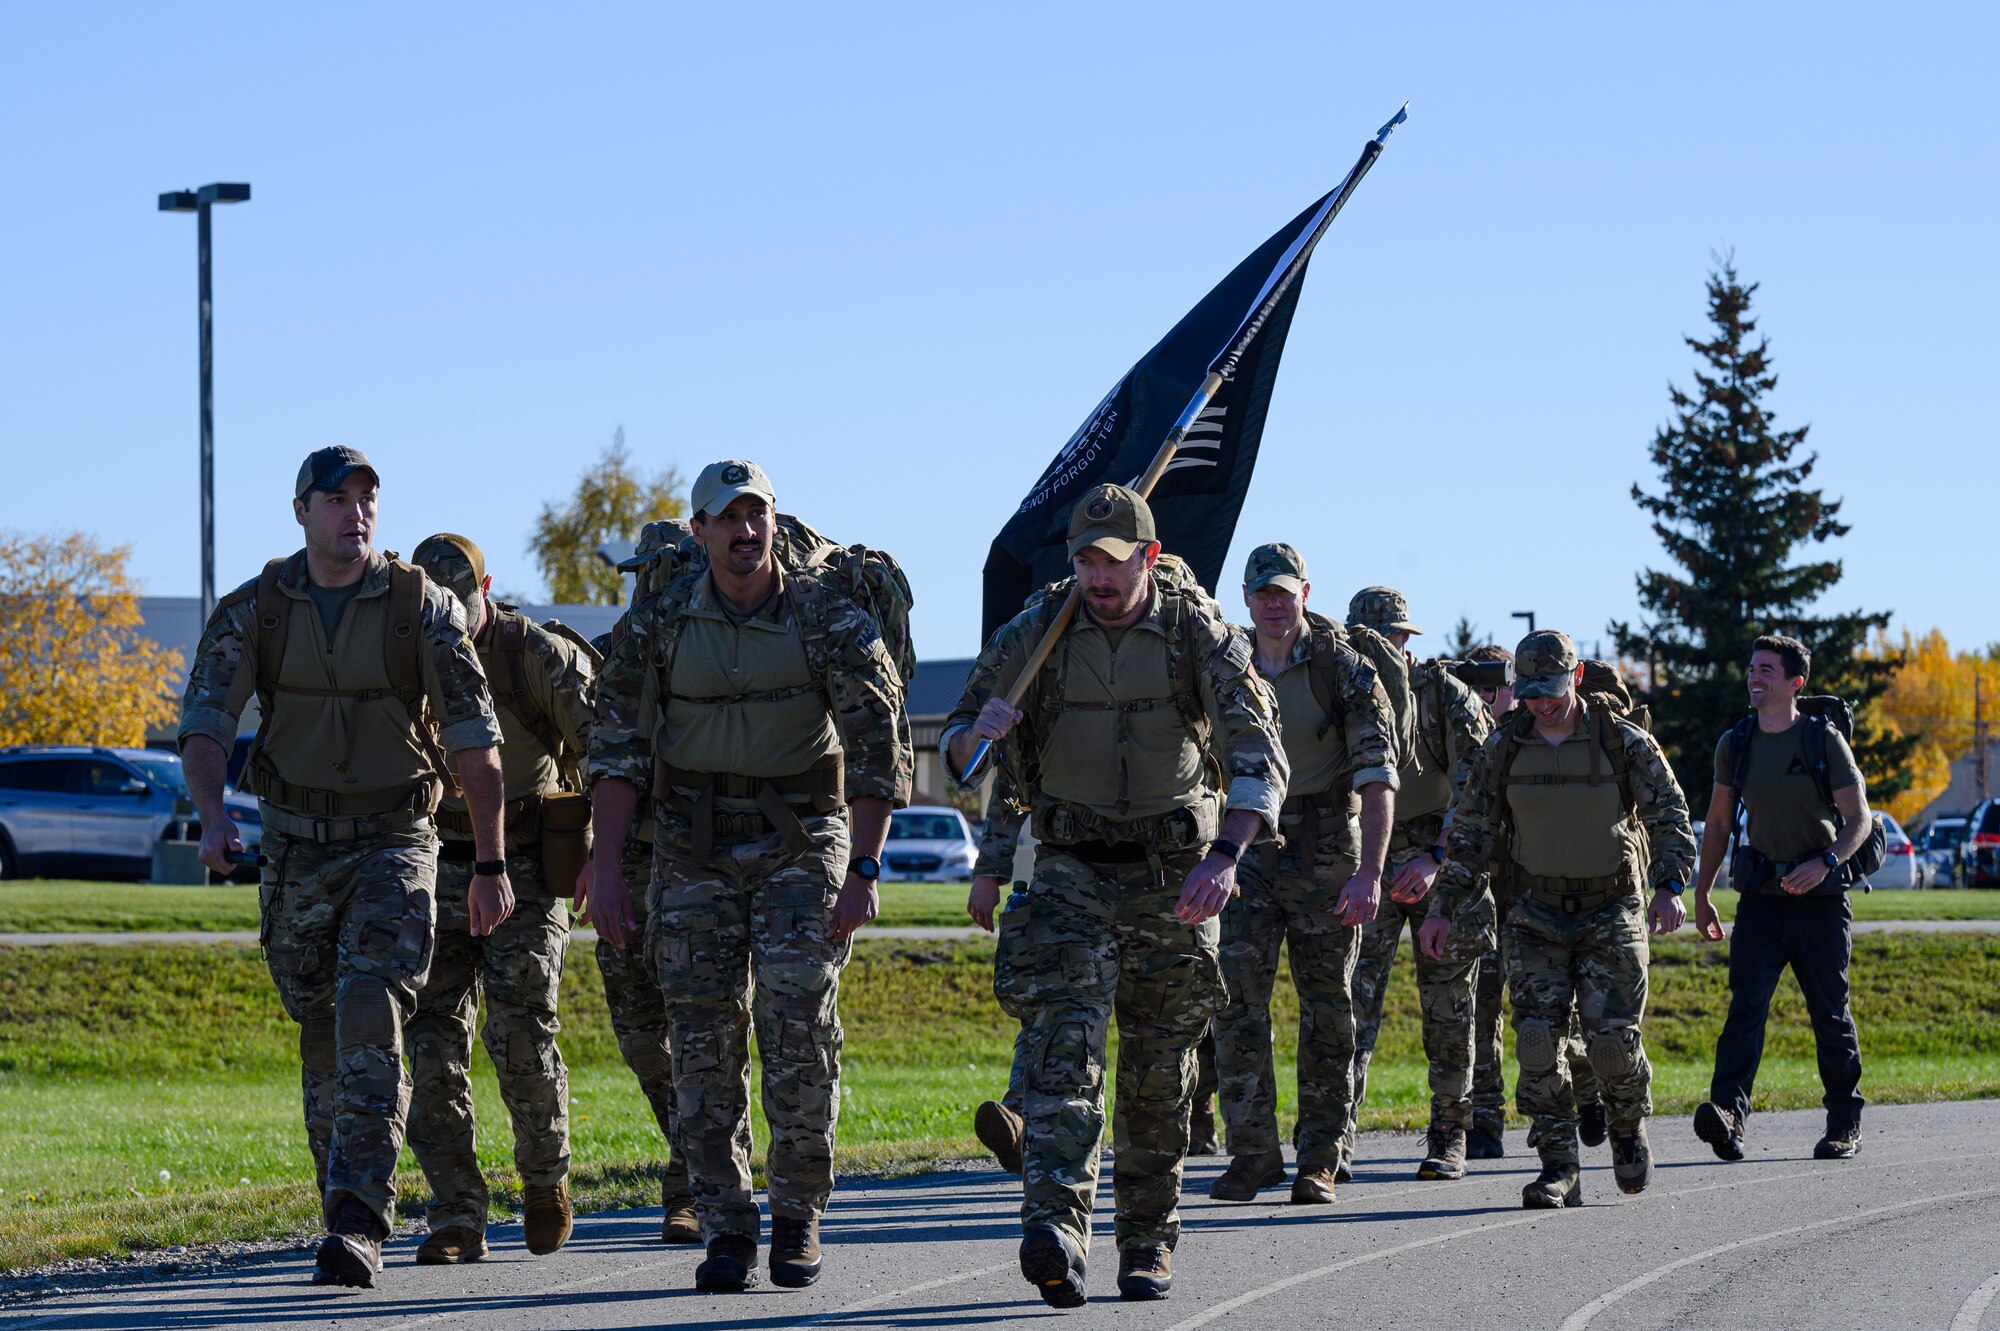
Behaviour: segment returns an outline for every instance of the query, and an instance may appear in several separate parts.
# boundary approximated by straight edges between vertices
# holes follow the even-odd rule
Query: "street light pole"
[[[251,197],[248,183],[203,185],[199,190],[170,192],[157,196],[161,212],[196,212],[198,221],[198,287],[200,450],[199,469],[201,538],[201,607],[204,624],[215,604],[212,282],[211,277],[212,206],[217,203],[243,202]]]
[[[1522,612],[1512,612],[1511,617],[1525,620],[1527,624],[1527,633],[1531,635],[1536,631],[1536,614],[1533,610]]]

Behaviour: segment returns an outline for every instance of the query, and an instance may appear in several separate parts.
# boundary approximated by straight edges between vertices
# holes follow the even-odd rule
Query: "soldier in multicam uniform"
[[[1306,612],[1310,587],[1303,558],[1289,545],[1274,543],[1253,550],[1245,572],[1244,599],[1252,614],[1257,668],[1276,696],[1291,779],[1281,814],[1285,845],[1261,847],[1240,866],[1240,892],[1222,914],[1222,958],[1230,999],[1217,1019],[1219,1075],[1231,1163],[1210,1187],[1211,1198],[1246,1202],[1286,1179],[1278,1128],[1270,1010],[1281,944],[1286,944],[1299,1003],[1297,1170],[1290,1197],[1295,1204],[1333,1203],[1354,1104],[1354,967],[1362,926],[1376,914],[1399,777],[1393,766],[1395,724],[1390,702],[1374,667],[1351,646],[1339,627]]]
[[[1519,1108],[1534,1120],[1529,1141],[1539,1149],[1543,1170],[1523,1191],[1523,1205],[1535,1210],[1581,1205],[1577,1119],[1560,1042],[1575,1004],[1609,1117],[1615,1179],[1627,1194],[1643,1191],[1654,1172],[1646,1133],[1651,1075],[1640,1032],[1647,990],[1648,930],[1670,933],[1686,919],[1680,898],[1695,852],[1685,798],[1659,746],[1643,728],[1612,714],[1608,702],[1579,695],[1584,671],[1568,635],[1547,630],[1529,634],[1516,649],[1515,695],[1524,705],[1479,748],[1455,810],[1432,906],[1420,942],[1433,956],[1442,954],[1502,835],[1509,841],[1509,872],[1520,892],[1506,923],[1505,955],[1514,1010]],[[1650,909],[1641,910],[1642,873],[1654,888]]]
[[[1416,705],[1417,759],[1402,770],[1389,849],[1390,900],[1365,930],[1353,982],[1357,1020],[1354,1072],[1356,1115],[1350,1119],[1344,1156],[1351,1161],[1357,1112],[1365,1098],[1366,1074],[1378,1037],[1388,982],[1405,924],[1414,935],[1429,912],[1428,897],[1441,863],[1450,807],[1463,786],[1471,758],[1491,730],[1491,716],[1477,695],[1437,661],[1419,663],[1412,658],[1411,682]],[[1481,957],[1493,940],[1489,897],[1473,897],[1475,919],[1458,920],[1450,955],[1436,960],[1413,947],[1424,1047],[1428,1059],[1431,1108],[1425,1155],[1417,1170],[1419,1179],[1463,1178],[1472,1108],[1474,990]],[[1374,629],[1400,650],[1422,630],[1411,623],[1405,597],[1390,587],[1370,587],[1356,594],[1349,603],[1347,624]]]
[[[1113,1014],[1121,1031],[1114,1135],[1120,1296],[1148,1300],[1167,1294],[1195,1070],[1194,1045],[1224,998],[1216,917],[1230,897],[1241,850],[1274,834],[1288,774],[1271,691],[1252,671],[1249,646],[1197,588],[1169,587],[1154,570],[1160,551],[1145,499],[1125,487],[1099,485],[1083,495],[1069,519],[1068,548],[1083,604],[1015,709],[1005,698],[1059,608],[1052,595],[1012,619],[988,642],[943,733],[942,747],[952,772],[964,777],[981,740],[1016,746],[1034,759],[1015,768],[1033,805],[1036,865],[1026,899],[1003,914],[994,985],[1002,1004],[1025,1024],[1023,1274],[1053,1307],[1080,1306],[1104,1123],[1104,1059]]]
[[[494,1065],[514,1133],[516,1165],[523,1181],[525,1245],[538,1256],[560,1249],[571,1231],[567,1074],[557,1043],[557,1001],[570,927],[563,901],[574,885],[546,879],[543,810],[566,788],[576,792],[579,760],[587,748],[594,704],[594,663],[580,646],[491,601],[482,551],[466,537],[440,532],[414,549],[411,560],[459,601],[493,694],[501,730],[509,876],[517,907],[502,925],[481,938],[471,934],[467,899],[475,858],[471,821],[462,798],[447,796],[436,816],[440,839],[436,894],[437,928],[433,963],[405,1032],[413,1086],[407,1139],[434,1192],[427,1216],[431,1232],[417,1252],[420,1264],[475,1262],[484,1256],[488,1193],[475,1153],[470,1061],[473,1027],[483,991],[488,1011],[481,1038]],[[577,855],[566,872],[582,867]]]
[[[317,1249],[315,1282],[367,1287],[381,1268],[381,1245],[394,1225],[395,1167],[402,1143],[411,1084],[402,1066],[402,1030],[432,963],[437,845],[430,825],[446,750],[455,757],[477,856],[466,892],[470,932],[482,937],[502,925],[514,907],[503,851],[501,728],[459,602],[416,570],[373,549],[379,476],[360,451],[333,446],[310,454],[298,473],[293,507],[306,547],[220,600],[208,621],[189,674],[177,736],[203,831],[199,856],[210,869],[227,874],[243,848],[221,803],[224,778],[241,711],[254,692],[263,717],[244,777],[259,798],[263,825],[260,939],[285,1010],[300,1027],[304,1108],[328,1233]]]
[[[662,1242],[675,1245],[700,1244],[702,1239],[691,1186],[673,1078],[669,1017],[657,970],[643,944],[650,916],[654,826],[650,816],[636,822],[620,860],[625,883],[641,885],[629,897],[629,916],[633,921],[622,945],[614,945],[600,932],[594,949],[604,989],[609,1020],[623,1059],[636,1078],[670,1151],[662,1174]],[[574,907],[579,916],[588,915],[595,862],[586,864],[578,881]],[[747,1115],[740,1125],[741,1149],[747,1155],[751,1148]],[[599,649],[608,656],[612,641],[607,635]],[[649,793],[641,787],[641,808],[648,807]]]
[[[812,573],[785,573],[773,555],[775,502],[770,484],[755,464],[733,459],[705,467],[692,489],[693,529],[710,562],[641,597],[604,667],[590,761],[596,835],[591,912],[599,933],[620,948],[636,922],[622,861],[642,789],[651,792],[655,833],[646,944],[667,1003],[682,1135],[708,1254],[695,1272],[697,1289],[742,1291],[755,1283],[759,1221],[747,1151],[749,1036],[753,1013],[763,1071],[763,1106],[773,1134],[768,1157],[772,1281],[785,1286],[810,1285],[820,1273],[819,1220],[830,1195],[841,1038],[836,994],[853,932],[876,915],[879,860],[892,806],[907,802],[914,761],[901,737],[902,684],[870,616]]]
[[[1504,1002],[1506,971],[1501,951],[1505,923],[1514,898],[1504,881],[1494,886],[1494,908],[1498,926],[1495,941],[1481,957],[1476,979],[1472,1105],[1473,1125],[1467,1134],[1467,1157],[1473,1159],[1496,1159],[1505,1157]],[[1586,1055],[1579,1021],[1572,1011],[1563,1052],[1570,1074],[1582,1146],[1602,1146],[1608,1135],[1608,1125],[1595,1074]],[[1502,662],[1508,667],[1509,682],[1477,690],[1497,724],[1515,708],[1511,678],[1514,655],[1504,647],[1488,644],[1472,649],[1467,658],[1475,662]]]

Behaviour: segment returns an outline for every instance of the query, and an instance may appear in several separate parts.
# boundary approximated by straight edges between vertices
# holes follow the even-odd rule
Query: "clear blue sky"
[[[1406,98],[1412,115],[1317,254],[1295,326],[1230,568],[1259,540],[1289,539],[1307,554],[1322,609],[1369,582],[1405,588],[1420,621],[1442,631],[1461,613],[1511,637],[1518,608],[1591,641],[1635,609],[1633,573],[1661,556],[1629,496],[1673,381],[1688,383],[1711,251],[1732,246],[1776,351],[1780,423],[1812,422],[1820,479],[1853,521],[1838,598],[1970,645],[2000,638],[1993,541],[1996,155],[1992,6],[1378,6],[1285,5],[713,6],[472,4],[0,7],[0,95],[13,200],[0,216],[0,441],[8,466],[0,528],[87,529],[130,545],[149,592],[197,591],[194,221],[154,212],[158,191],[248,179],[255,201],[217,213],[219,582],[230,587],[297,543],[286,502],[300,457],[332,441],[364,447],[384,472],[384,540],[402,551],[440,527],[480,540],[501,587],[540,591],[524,542],[540,503],[563,494],[621,423],[637,456],[688,473],[720,455],[760,459],[789,507],[838,537],[892,548],[911,569],[923,655],[974,652],[986,544],[1050,456],[1129,363],[1250,248],[1343,173],[1365,138]]]

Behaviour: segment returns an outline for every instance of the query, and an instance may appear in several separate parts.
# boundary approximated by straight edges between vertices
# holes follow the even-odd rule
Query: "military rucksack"
[[[493,669],[489,671],[489,685],[496,705],[506,706],[556,762],[566,788],[581,789],[580,766],[586,755],[568,749],[559,722],[542,707],[528,684],[528,669],[541,669],[540,664],[530,667],[526,660],[530,621],[511,604],[493,601],[494,627]],[[597,649],[575,630],[551,618],[541,628],[578,646],[595,669],[604,659]]]
[[[780,513],[773,527],[773,551],[779,565],[790,573],[815,572],[871,615],[905,689],[913,676],[916,664],[910,621],[914,600],[906,575],[892,555],[863,545],[840,546],[796,517]],[[632,555],[618,567],[634,574],[633,605],[652,590],[672,583],[684,573],[707,568],[707,557],[687,520],[673,518],[647,523]]]
[[[1312,634],[1309,674],[1315,699],[1327,717],[1319,732],[1322,737],[1340,714],[1332,642],[1345,640],[1374,670],[1389,700],[1394,725],[1389,766],[1396,771],[1421,772],[1416,743],[1418,713],[1407,654],[1374,629],[1358,625],[1344,625],[1308,610],[1305,629]]]
[[[1800,696],[1795,703],[1806,725],[1801,738],[1806,766],[1820,799],[1833,813],[1837,832],[1846,825],[1834,798],[1827,755],[1827,734],[1830,727],[1851,744],[1855,730],[1853,710],[1843,698],[1831,695]],[[1732,860],[1741,825],[1742,791],[1748,772],[1752,738],[1758,725],[1754,709],[1741,718],[1728,733],[1733,792],[1731,827]],[[1871,812],[1871,834],[1841,868],[1846,872],[1845,884],[1869,890],[1867,878],[1882,867],[1886,859],[1887,831],[1881,813]]]

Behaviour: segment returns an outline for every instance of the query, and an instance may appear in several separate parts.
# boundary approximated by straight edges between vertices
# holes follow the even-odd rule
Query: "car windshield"
[[[892,814],[889,840],[964,840],[964,833],[957,817],[946,813],[921,813],[900,812]]]
[[[1962,821],[1955,821],[1949,824],[1933,824],[1927,831],[1926,842],[1929,848],[1942,849],[1954,847],[1964,840],[1966,833],[1966,824]]]
[[[124,759],[144,774],[149,780],[176,795],[186,795],[188,791],[181,764],[178,760],[161,756],[129,756]]]

